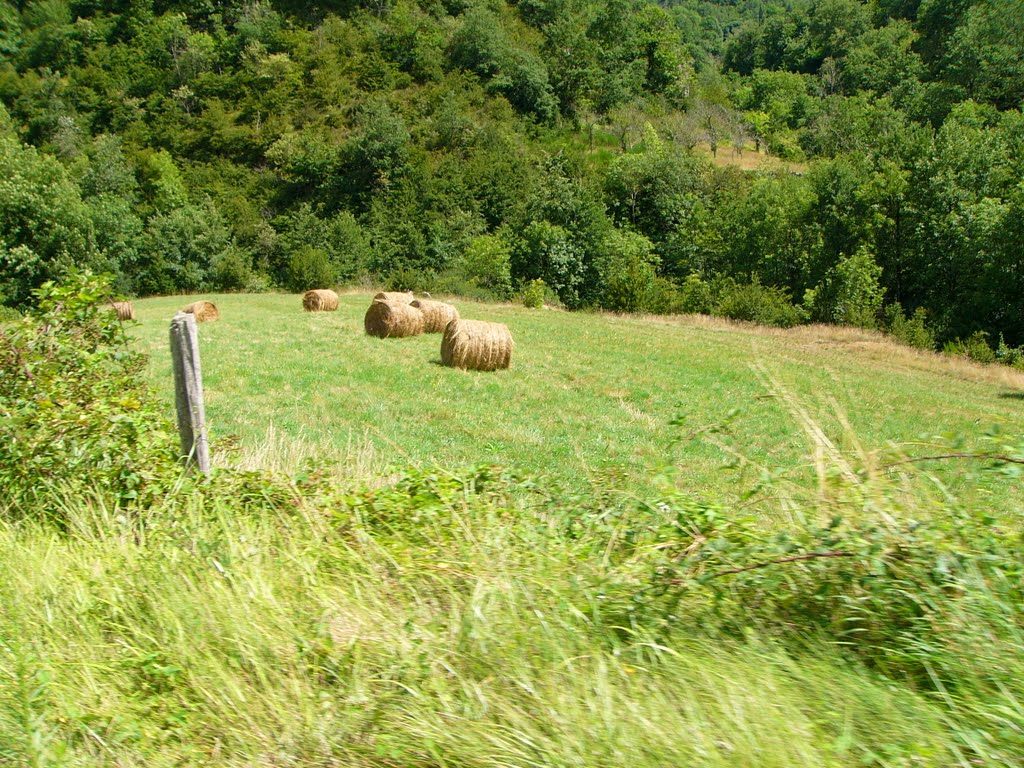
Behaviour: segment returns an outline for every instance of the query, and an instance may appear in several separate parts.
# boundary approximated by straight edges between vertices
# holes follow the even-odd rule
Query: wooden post
[[[178,312],[171,321],[170,332],[178,428],[180,434],[182,459],[187,464],[195,464],[201,472],[208,473],[210,469],[208,439],[206,431],[197,324],[193,314]]]

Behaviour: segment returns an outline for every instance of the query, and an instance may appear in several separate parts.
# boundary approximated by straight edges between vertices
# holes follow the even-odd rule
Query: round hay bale
[[[367,311],[364,320],[364,327],[367,334],[373,336],[381,338],[395,338],[419,335],[423,333],[424,325],[423,312],[407,303],[391,302],[380,300],[374,300]]]
[[[306,292],[303,297],[303,307],[306,312],[327,311],[337,311],[339,304],[339,297],[334,291],[325,289],[314,289]]]
[[[135,320],[135,312],[133,304],[127,301],[113,301],[111,305],[117,316],[121,321],[130,320]]]
[[[424,333],[443,333],[449,322],[459,319],[459,312],[455,307],[445,302],[422,299],[416,299],[410,305],[422,311],[424,318]]]
[[[374,300],[381,300],[391,302],[409,304],[414,300],[414,295],[411,291],[407,292],[379,292],[374,296]]]
[[[183,312],[195,315],[196,321],[201,322],[214,321],[220,319],[220,314],[215,304],[208,301],[202,300],[191,303],[182,309]]]
[[[504,324],[472,320],[458,319],[450,322],[445,329],[441,346],[442,363],[447,366],[473,370],[490,371],[509,368],[514,343],[508,327]]]

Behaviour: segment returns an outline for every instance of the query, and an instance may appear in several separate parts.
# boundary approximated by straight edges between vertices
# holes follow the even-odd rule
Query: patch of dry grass
[[[697,152],[713,162],[718,167],[735,167],[745,171],[765,171],[784,170],[790,173],[802,174],[807,171],[808,167],[806,163],[787,161],[762,151],[757,151],[752,144],[745,146],[742,152],[737,152],[732,145],[724,143],[719,146],[717,155],[713,155],[709,143],[699,143],[695,148]]]
[[[938,352],[918,349],[905,345],[878,331],[847,326],[812,324],[786,328],[769,327],[707,315],[694,314],[673,316],[648,315],[643,317],[650,322],[685,326],[732,334],[747,334],[751,336],[782,341],[800,348],[817,350],[824,358],[832,351],[854,356],[862,362],[913,370],[975,382],[981,382],[1024,391],[1024,372],[1004,365],[985,365],[967,358],[950,356]]]

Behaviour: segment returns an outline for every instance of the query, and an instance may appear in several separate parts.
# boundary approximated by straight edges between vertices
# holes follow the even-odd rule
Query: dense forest
[[[373,281],[401,287],[500,298],[539,289],[569,308],[600,307],[621,311],[704,312],[781,325],[817,320],[884,328],[922,346],[958,343],[978,356],[1007,356],[1024,342],[1024,7],[1021,0],[523,0],[345,0],[307,4],[287,0],[34,0],[0,3],[0,304],[22,307],[42,282],[79,266],[112,273],[124,294],[288,289]]]

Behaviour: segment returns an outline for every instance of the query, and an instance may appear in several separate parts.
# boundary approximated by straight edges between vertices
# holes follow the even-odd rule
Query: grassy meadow
[[[993,450],[1020,440],[1024,411],[1021,375],[902,349],[871,333],[822,327],[774,332],[696,318],[617,317],[457,302],[463,316],[507,322],[518,344],[511,370],[484,375],[439,366],[439,336],[379,341],[361,332],[369,294],[349,293],[336,313],[304,314],[296,295],[215,296],[223,318],[200,328],[208,413],[222,470],[205,479],[171,467],[148,502],[120,501],[80,476],[41,485],[34,515],[0,505],[0,766],[50,767],[411,768],[863,768],[1024,767],[1024,584],[1019,481],[981,461],[960,460],[882,467],[901,456]],[[147,374],[171,412],[167,321],[186,298],[137,301],[136,338],[152,355]],[[101,405],[90,400],[83,419],[125,418],[116,387]],[[308,458],[320,461],[320,470],[297,472]],[[1006,438],[983,437],[996,424]]]
[[[627,492],[647,493],[664,481],[700,497],[733,500],[767,473],[809,489],[818,481],[815,458],[823,448],[847,455],[854,464],[876,466],[902,454],[919,455],[994,448],[984,434],[994,428],[1013,436],[1024,432],[1024,375],[999,367],[986,368],[901,347],[876,334],[850,329],[807,327],[783,332],[697,318],[663,319],[575,313],[454,301],[464,317],[507,323],[517,343],[511,370],[494,373],[461,372],[440,366],[439,335],[383,340],[364,336],[361,320],[372,293],[346,293],[336,313],[303,313],[297,295],[214,295],[223,319],[200,327],[208,419],[215,440],[237,435],[233,457],[247,466],[295,469],[311,456],[337,461],[343,474],[374,478],[394,466],[458,468],[491,461],[575,490],[609,481]],[[151,357],[151,381],[171,409],[173,400],[166,322],[189,298],[171,297],[137,301],[138,335]],[[1024,497],[1014,484],[970,461],[935,463],[929,467],[964,500],[1011,510]]]

